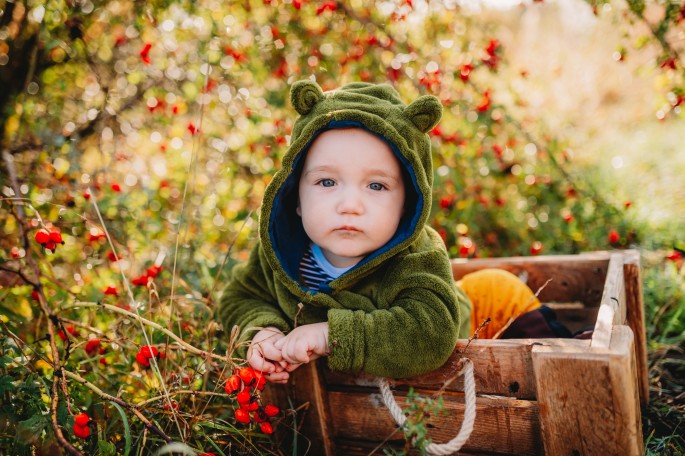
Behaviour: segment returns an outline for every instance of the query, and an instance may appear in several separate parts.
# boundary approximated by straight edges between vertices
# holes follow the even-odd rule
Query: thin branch
[[[20,269],[16,270],[2,265],[0,265],[0,270],[16,274],[17,275],[25,282],[30,285],[31,285],[35,288],[37,287],[37,283],[27,277]]]
[[[121,406],[126,408],[136,415],[145,425],[149,429],[158,435],[168,443],[173,440],[168,436],[148,419],[136,406],[110,394],[106,393],[96,386],[77,374],[63,369],[62,372],[65,376],[71,378],[94,392],[100,397],[105,400],[114,402]]]
[[[63,310],[86,307],[93,308],[104,308],[110,311],[124,315],[137,321],[142,324],[146,325],[160,331],[178,343],[181,349],[200,356],[212,358],[226,364],[233,364],[230,358],[199,349],[189,344],[168,329],[152,321],[146,319],[134,313],[113,305],[90,302],[77,301],[77,302],[60,307]]]
[[[224,393],[220,393],[208,391],[181,390],[180,390],[168,392],[170,396],[173,396],[182,394],[186,394],[196,396],[221,396],[225,397],[228,396]],[[166,397],[163,395],[158,395],[158,396],[145,400],[135,404],[135,407],[141,408],[150,404],[161,400]]]

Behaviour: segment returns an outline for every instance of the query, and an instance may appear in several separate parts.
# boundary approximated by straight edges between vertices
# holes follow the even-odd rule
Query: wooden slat
[[[610,455],[642,455],[642,435],[632,331],[626,326],[619,325],[614,327],[609,348],[575,352],[560,352],[550,347],[535,346],[532,353],[538,394],[538,403],[542,437],[546,454],[553,455],[589,454]]]
[[[609,347],[613,326],[619,324],[624,324],[626,317],[626,308],[625,291],[623,275],[623,254],[616,253],[611,255],[601,302],[592,338],[591,347],[596,348],[605,348]]]
[[[268,384],[262,394],[262,402],[277,404],[283,409],[288,409],[291,402],[296,407],[304,406],[306,410],[298,416],[303,417],[302,427],[304,436],[300,440],[307,440],[301,446],[308,446],[310,454],[331,456],[336,454],[332,440],[332,433],[330,429],[331,417],[328,398],[328,394],[324,389],[324,384],[320,370],[322,366],[318,363],[313,362],[303,366],[294,371],[287,385]]]
[[[640,401],[643,406],[648,404],[649,400],[649,383],[647,357],[644,306],[642,284],[640,272],[640,256],[638,251],[634,250],[625,251],[624,268],[624,275],[626,299],[627,317],[628,324],[633,332],[635,340],[634,344],[636,361],[637,373],[639,384]]]
[[[503,398],[499,399],[478,398],[475,425],[471,436],[464,446],[465,450],[476,450],[489,454],[539,454],[541,446],[537,406],[534,402]],[[366,440],[372,442],[381,442],[389,437],[396,442],[403,439],[402,435],[394,432],[398,427],[380,398],[380,393],[362,394],[331,392],[329,398],[331,409],[336,411],[332,415],[336,446],[340,445],[347,440]],[[435,427],[430,429],[429,435],[434,443],[443,443],[449,441],[458,433],[463,417],[463,397],[443,395],[445,409],[449,414],[432,417],[430,422]],[[398,403],[404,405],[406,396],[398,393],[395,397]]]
[[[533,399],[537,396],[531,356],[533,346],[542,345],[561,351],[576,351],[589,349],[589,341],[570,339],[511,339],[507,340],[473,340],[464,354],[473,362],[477,393],[510,397],[521,399]],[[439,389],[447,381],[453,378],[458,369],[458,365],[462,350],[467,344],[467,340],[459,340],[456,349],[446,363],[440,368],[432,372],[412,378],[392,380],[393,385],[407,389],[410,386],[421,390]],[[346,387],[365,387],[376,388],[375,377],[363,374],[351,375],[324,369],[324,375],[328,390],[342,390]],[[446,391],[463,391],[463,380],[459,378],[447,387]]]
[[[590,307],[597,307],[600,303],[610,256],[609,252],[595,252],[578,255],[564,255],[529,257],[517,257],[467,260],[457,259],[452,259],[452,270],[456,280],[462,278],[465,274],[486,268],[497,268],[509,271],[518,276],[524,273],[527,277],[527,284],[535,292],[548,283],[540,292],[539,297],[542,302],[560,302],[579,301]]]

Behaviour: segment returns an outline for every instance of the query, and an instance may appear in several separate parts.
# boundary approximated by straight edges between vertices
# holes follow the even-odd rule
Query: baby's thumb
[[[286,337],[282,337],[274,342],[273,345],[276,349],[281,350],[283,346],[285,343]]]

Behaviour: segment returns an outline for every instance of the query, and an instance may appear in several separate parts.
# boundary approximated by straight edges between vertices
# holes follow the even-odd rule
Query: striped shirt
[[[320,285],[329,283],[337,278],[352,267],[342,268],[338,268],[332,265],[325,257],[321,249],[318,245],[311,243],[301,260],[299,269],[302,282],[310,289],[314,290],[318,290]]]

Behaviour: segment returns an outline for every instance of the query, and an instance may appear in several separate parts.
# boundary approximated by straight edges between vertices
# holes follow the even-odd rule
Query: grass
[[[685,455],[685,367],[685,321],[683,317],[685,310],[685,262],[662,262],[654,255],[645,255],[643,272],[644,278],[645,315],[647,327],[650,388],[650,403],[642,412],[646,455]]]

